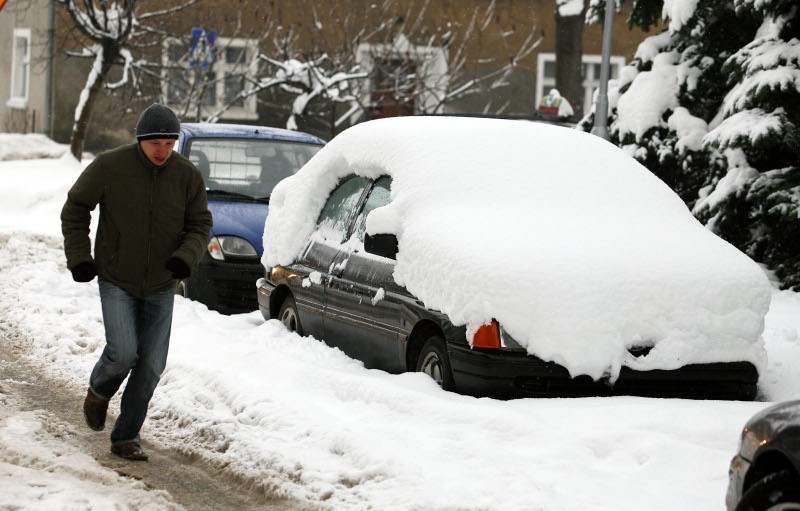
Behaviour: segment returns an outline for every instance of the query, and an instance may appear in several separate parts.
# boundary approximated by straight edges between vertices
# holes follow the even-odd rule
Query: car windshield
[[[191,141],[188,157],[202,173],[208,191],[222,193],[229,197],[258,198],[269,198],[276,183],[296,172],[322,147],[318,145],[265,139],[234,139],[228,138],[210,139],[198,138]]]

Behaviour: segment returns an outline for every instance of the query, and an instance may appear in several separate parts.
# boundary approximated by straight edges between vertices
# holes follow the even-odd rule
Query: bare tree
[[[108,0],[54,0],[63,7],[74,25],[80,50],[68,52],[73,56],[92,59],[93,63],[76,107],[69,149],[76,158],[81,159],[84,140],[96,99],[103,89],[115,89],[127,85],[138,88],[140,74],[154,74],[153,69],[156,65],[145,58],[137,59],[134,55],[158,44],[168,33],[158,21],[178,13],[200,0],[184,0],[164,9],[150,10],[138,9],[138,0],[120,0],[112,2]],[[108,82],[109,74],[114,67],[121,67],[121,79],[113,83]]]
[[[324,117],[332,135],[339,126],[377,115],[441,114],[447,105],[468,95],[488,92],[507,85],[507,78],[540,43],[532,25],[519,32],[501,31],[495,22],[495,0],[473,9],[468,16],[444,21],[442,13],[434,13],[430,0],[400,2],[395,0],[372,3],[367,11],[356,7],[364,2],[342,0],[335,13],[327,13],[323,21],[318,12],[318,1],[299,0],[306,18],[303,22],[267,26],[262,36],[257,75],[247,78],[248,86],[233,100],[278,90],[291,99],[287,127],[296,130],[299,117],[313,115]],[[490,52],[480,42],[492,36],[501,42],[502,53]],[[228,108],[229,102],[206,119],[215,122]],[[501,113],[501,105],[488,113]]]
[[[294,59],[279,61],[262,54],[258,58],[271,65],[273,73],[261,77],[250,88],[243,91],[208,118],[208,122],[216,122],[234,101],[274,87],[278,87],[294,96],[290,114],[286,125],[288,129],[297,130],[296,116],[305,114],[308,103],[319,98],[334,103],[358,104],[358,96],[351,92],[355,83],[368,77],[367,73],[360,71],[356,68],[348,72],[339,71],[330,65],[326,54],[310,62],[301,62]]]

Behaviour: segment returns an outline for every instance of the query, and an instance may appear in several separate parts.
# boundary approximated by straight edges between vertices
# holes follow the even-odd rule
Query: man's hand
[[[79,282],[88,282],[92,280],[97,274],[95,263],[92,261],[87,261],[81,263],[77,265],[71,269],[72,276],[74,281]]]
[[[181,280],[189,277],[191,273],[189,266],[182,260],[176,257],[170,257],[167,261],[165,266],[167,270],[171,271],[173,279]]]

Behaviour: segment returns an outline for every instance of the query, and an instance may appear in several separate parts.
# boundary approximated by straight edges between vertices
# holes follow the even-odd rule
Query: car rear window
[[[188,157],[202,173],[208,190],[215,190],[236,193],[258,198],[269,197],[276,184],[283,179],[297,172],[321,147],[317,145],[264,139],[205,139],[199,138],[192,140]]]

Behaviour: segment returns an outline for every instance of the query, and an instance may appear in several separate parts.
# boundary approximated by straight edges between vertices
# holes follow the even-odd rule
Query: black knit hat
[[[176,139],[179,137],[180,125],[180,121],[174,112],[166,106],[156,103],[154,103],[142,112],[136,126],[136,137],[139,141],[144,140],[165,138],[172,139]]]

